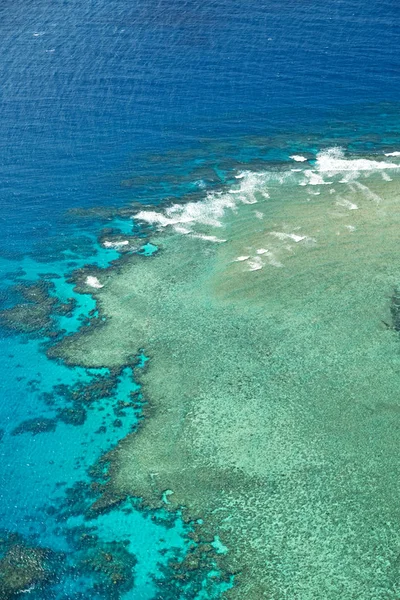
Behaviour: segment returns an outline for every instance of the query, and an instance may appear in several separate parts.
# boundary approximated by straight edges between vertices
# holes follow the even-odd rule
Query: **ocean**
[[[388,212],[397,177],[374,162],[385,161],[396,167],[400,148],[399,12],[395,1],[324,0],[269,2],[225,0],[204,2],[100,0],[84,2],[31,0],[0,6],[0,198],[2,233],[0,239],[1,295],[0,510],[0,598],[12,598],[23,592],[26,598],[139,600],[230,597],[241,586],[240,562],[225,564],[226,535],[197,531],[213,503],[206,504],[203,478],[196,479],[198,499],[192,500],[189,481],[174,480],[180,494],[165,481],[161,505],[140,478],[165,468],[163,450],[174,456],[162,435],[155,462],[131,449],[131,439],[145,439],[146,423],[157,422],[151,402],[159,397],[157,383],[167,379],[166,397],[189,393],[181,371],[166,360],[190,320],[174,322],[174,286],[180,270],[164,264],[170,279],[162,280],[157,269],[168,249],[177,263],[194,253],[203,256],[204,246],[191,245],[183,229],[197,220],[201,226],[188,234],[230,240],[238,255],[216,257],[216,265],[250,265],[251,272],[285,264],[291,252],[284,243],[300,248],[305,238],[316,239],[326,216],[318,203],[313,217],[295,205],[284,208],[286,198],[315,202],[314,194],[302,197],[303,188],[330,197],[345,211],[379,197]],[[268,549],[273,598],[315,598],[317,583],[286,575],[306,564],[282,548],[282,532],[267,531],[278,544]],[[283,186],[266,217],[279,249],[245,242],[255,227],[245,206],[265,201],[278,180]],[[388,283],[383,295],[395,300],[377,321],[397,320],[395,256],[371,237]],[[379,539],[376,549],[390,574],[379,589],[369,578],[361,598],[395,598],[397,582],[396,558],[386,556]],[[106,492],[124,448],[129,448],[138,476],[127,475],[120,495]],[[292,322],[291,309],[318,318],[300,303],[293,308],[272,275],[268,283],[290,324],[315,341],[304,323]],[[113,283],[121,295],[108,296],[106,278],[133,277],[129,267],[137,261],[146,285],[127,279],[138,292],[139,311],[122,281]],[[101,333],[126,310],[114,308],[120,299],[130,307],[126,318],[133,340],[113,333],[112,344]],[[369,217],[377,220],[395,249],[391,220],[371,213],[359,225],[345,214],[341,233],[365,226],[373,237]],[[213,278],[212,294],[243,299],[230,278]],[[225,216],[236,212],[232,198],[212,204],[227,189],[244,198],[236,224]],[[315,299],[330,311],[329,285],[321,274]],[[164,338],[145,310],[147,306],[173,325]],[[206,354],[218,359],[197,332],[209,330],[200,320],[190,339]],[[323,597],[350,598],[355,591],[346,579]],[[369,167],[335,165],[334,160],[369,160]],[[302,273],[302,262],[291,271],[294,291],[303,299],[296,273]],[[315,345],[330,358],[324,365],[334,381],[337,373],[328,371],[335,359],[319,342]],[[275,414],[278,423],[299,419],[296,411]],[[368,251],[361,235],[350,249],[356,255]],[[282,398],[291,394],[286,384],[267,388]],[[194,273],[214,273],[205,256],[203,266],[192,265]],[[310,373],[317,373],[318,355],[311,354],[306,362]],[[269,331],[277,347],[282,333],[271,320]],[[211,243],[210,255],[225,244],[198,237],[196,243]],[[321,260],[326,269],[340,259],[328,252]],[[282,513],[304,506],[300,493]],[[386,432],[383,426],[364,430],[374,448],[374,431]],[[234,333],[216,312],[214,325]],[[388,536],[398,540],[394,512]],[[333,394],[332,386],[324,387],[316,375],[321,394]],[[159,233],[173,229],[174,244]],[[375,307],[377,288],[366,286]],[[338,174],[350,188],[341,195]],[[311,477],[308,490],[318,488],[318,477]],[[100,331],[98,345],[84,345]],[[256,304],[265,296],[251,287]],[[389,444],[375,447],[377,454],[389,451]],[[213,367],[198,369],[206,380]],[[291,365],[279,377],[294,377]],[[268,598],[265,586],[252,594]],[[294,173],[295,183],[282,175],[298,168]],[[184,410],[170,413],[180,423]],[[297,539],[309,539],[306,525]],[[299,348],[306,341],[296,332]],[[270,489],[278,484],[270,473]],[[273,522],[279,510],[267,514]],[[233,459],[226,449],[226,466]],[[203,389],[196,379],[192,390]],[[293,452],[306,452],[295,443]],[[242,179],[249,187],[236,188]],[[227,476],[227,487],[237,485]]]

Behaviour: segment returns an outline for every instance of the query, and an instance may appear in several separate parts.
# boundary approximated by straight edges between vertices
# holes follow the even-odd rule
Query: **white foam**
[[[99,289],[105,286],[104,285],[100,283],[100,282],[97,277],[93,276],[88,276],[86,279],[85,283],[89,286],[98,289]]]
[[[358,208],[358,206],[354,203],[346,199],[339,197],[337,198],[336,204],[349,210],[357,210]]]
[[[388,182],[392,181],[392,179],[389,175],[389,174],[384,171],[382,171],[381,175],[383,180]]]
[[[117,249],[121,247],[123,247],[129,245],[129,241],[128,240],[116,241],[109,241],[107,240],[103,242],[103,246],[106,248],[113,248]]]
[[[344,184],[350,183],[356,180],[360,177],[360,172],[357,170],[348,170],[344,175],[339,181],[339,183]]]
[[[307,161],[307,158],[301,155],[291,155],[290,158],[297,162],[303,162]]]
[[[265,183],[270,177],[270,173],[254,173],[246,171],[235,176],[240,180],[235,188],[225,193],[209,193],[203,201],[182,204],[175,204],[159,212],[155,210],[142,210],[132,217],[160,228],[172,227],[177,233],[188,234],[210,241],[223,242],[227,240],[201,233],[198,226],[215,227],[222,227],[222,219],[227,210],[235,210],[239,203],[251,205],[257,203],[256,192],[265,198],[269,198],[268,192],[265,188]],[[262,213],[256,213],[257,218],[262,218]]]
[[[350,232],[354,232],[356,229],[356,227],[352,225],[347,225],[345,226]]]
[[[395,152],[384,153],[384,155],[388,157],[393,156],[393,157],[400,156],[400,151],[393,151]]]
[[[265,173],[255,173],[248,171],[242,173],[243,177],[240,183],[240,188],[238,191],[240,201],[245,204],[253,204],[257,203],[257,199],[255,196],[256,191],[262,192],[263,197],[267,199],[269,196],[268,191],[265,187],[266,180],[269,174]],[[231,192],[235,190],[231,190]]]
[[[276,232],[274,231],[269,233],[272,235],[277,238],[281,240],[286,240],[290,239],[297,243],[306,239],[307,239],[307,236],[301,236],[294,234],[290,234],[282,232]]]
[[[243,204],[253,204],[257,203],[257,201],[255,197],[251,195],[250,196],[242,195],[241,194],[240,199]]]
[[[193,202],[183,205],[175,204],[170,207],[166,208],[164,212],[150,211],[146,210],[140,211],[135,215],[135,218],[153,225],[157,225],[162,228],[169,226],[175,227],[185,225],[188,231],[192,231],[192,225],[196,223],[216,227],[221,227],[221,219],[227,209],[234,209],[236,205],[231,195],[227,194],[214,195],[209,194],[204,201],[198,202]]]
[[[257,254],[262,255],[270,252],[269,250],[264,248],[257,249]]]
[[[300,181],[299,185],[303,186],[310,185],[329,185],[333,181],[326,181],[323,175],[327,175],[329,178],[339,174],[344,174],[339,183],[349,183],[355,181],[360,176],[360,172],[371,172],[379,170],[392,169],[399,169],[400,165],[390,162],[381,160],[380,161],[362,158],[346,158],[343,149],[338,147],[334,147],[317,153],[315,169],[308,169],[304,171],[304,180]],[[397,156],[393,153],[388,153],[387,156]]]
[[[255,257],[248,263],[249,269],[250,271],[254,271],[259,270],[263,268],[263,264],[261,258],[259,257]]]
[[[191,231],[191,230],[186,227],[185,227],[179,225],[175,225],[174,228],[176,232],[181,234],[186,235],[192,232]]]
[[[240,262],[248,260],[250,257],[249,255],[246,255],[242,256],[238,256],[235,260],[235,262]]]
[[[305,178],[306,179],[298,184],[304,186],[309,185],[313,185],[311,186],[320,185],[330,185],[334,182],[326,181],[325,181],[321,175],[315,171],[311,170],[305,170],[304,172]]]
[[[140,211],[133,217],[162,229],[169,227],[179,234],[187,235],[208,241],[219,243],[227,241],[224,237],[212,235],[214,228],[223,228],[224,218],[229,211],[235,212],[241,204],[251,205],[258,202],[261,209],[263,208],[263,201],[270,198],[268,187],[272,190],[289,180],[295,184],[306,186],[308,194],[318,196],[321,192],[320,185],[330,186],[331,193],[336,195],[335,188],[332,184],[338,182],[345,183],[348,190],[360,195],[360,190],[367,198],[379,201],[379,197],[365,185],[359,183],[358,178],[362,180],[375,170],[380,170],[383,177],[387,178],[386,169],[400,168],[400,165],[384,160],[373,160],[362,158],[346,158],[341,148],[331,148],[318,153],[313,167],[308,164],[300,169],[299,176],[288,169],[281,171],[252,172],[248,171],[238,172],[235,176],[236,180],[230,191],[205,194],[204,200],[185,204],[175,204],[163,210],[145,209]],[[269,233],[285,243],[316,242],[312,238],[298,233],[289,225],[282,228],[293,233],[274,231]],[[336,196],[337,204],[348,210],[355,210],[359,208],[355,203]],[[261,220],[266,218],[263,211],[257,206],[257,210],[250,210],[254,217]],[[307,162],[307,158],[300,155],[291,155],[292,159],[302,157],[295,162]],[[265,252],[267,260],[271,264],[271,252]],[[254,250],[244,249],[249,252],[251,256]],[[279,244],[279,249],[283,250],[283,244]],[[246,258],[250,262],[254,259]]]
[[[349,171],[372,171],[382,169],[386,169],[399,168],[399,165],[390,162],[373,160],[361,158],[353,159],[346,159],[342,148],[336,147],[317,153],[317,157],[316,166],[318,171],[322,173],[331,173]]]
[[[34,590],[35,588],[35,584],[31,584],[28,588],[25,589],[20,591],[20,593],[24,593],[22,594],[28,593]]]
[[[135,215],[137,219],[142,220],[150,224],[157,224],[162,227],[176,223],[161,213],[154,211],[140,211]]]
[[[194,183],[197,187],[201,189],[205,189],[206,187],[206,183],[205,181],[200,179],[201,180],[196,180]]]
[[[192,233],[191,236],[195,238],[198,238],[203,240],[208,241],[219,243],[223,243],[227,241],[226,239],[222,239],[212,235],[208,235],[195,233]]]

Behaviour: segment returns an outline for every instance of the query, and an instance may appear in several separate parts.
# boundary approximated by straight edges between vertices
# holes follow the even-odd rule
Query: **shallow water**
[[[95,293],[105,314],[113,317],[102,327],[80,337],[62,342],[56,352],[71,362],[93,367],[102,364],[119,365],[137,348],[145,345],[152,358],[142,380],[152,408],[150,418],[138,433],[128,437],[111,455],[111,491],[142,496],[150,507],[162,506],[163,491],[169,490],[168,504],[176,508],[184,505],[188,519],[202,518],[201,535],[218,538],[227,550],[219,556],[219,567],[228,572],[239,572],[227,597],[249,597],[351,598],[359,592],[363,598],[395,598],[398,592],[396,564],[398,541],[398,382],[399,342],[395,319],[399,275],[396,245],[399,215],[398,195],[399,167],[394,158],[350,158],[336,148],[319,154],[310,165],[272,172],[239,174],[238,183],[228,192],[212,195],[199,205],[181,205],[157,214],[163,232],[155,240],[161,251],[148,263],[134,258],[117,273],[108,271],[103,288]],[[155,211],[146,212],[155,223]],[[140,212],[137,218],[145,220],[146,211]],[[190,229],[182,232],[182,222]]]

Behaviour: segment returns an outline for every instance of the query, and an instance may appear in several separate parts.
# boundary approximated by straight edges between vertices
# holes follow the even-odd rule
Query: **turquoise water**
[[[140,387],[135,383],[132,367],[126,367],[117,377],[111,392],[103,397],[100,390],[84,410],[84,418],[80,413],[76,424],[65,422],[57,416],[57,411],[71,405],[64,393],[78,386],[91,383],[98,377],[110,377],[108,369],[89,370],[77,367],[69,367],[46,358],[46,336],[23,336],[9,333],[0,340],[4,373],[1,386],[2,398],[0,418],[2,425],[1,455],[2,459],[0,529],[19,533],[32,545],[44,546],[61,553],[73,562],[79,546],[73,536],[74,528],[95,530],[101,543],[129,541],[129,551],[138,559],[134,598],[152,598],[155,588],[150,579],[160,573],[156,564],[160,561],[166,563],[173,548],[183,551],[185,547],[184,529],[179,520],[172,522],[170,518],[168,528],[152,521],[151,515],[144,515],[134,507],[127,511],[126,507],[94,519],[88,519],[84,514],[87,506],[74,505],[74,487],[77,483],[89,485],[92,480],[87,470],[120,440],[137,426],[141,411],[130,406],[132,393],[140,398]],[[19,283],[28,283],[44,277],[54,283],[53,295],[63,302],[73,297],[77,303],[69,316],[54,316],[54,328],[63,330],[65,335],[76,332],[96,305],[91,296],[75,293],[73,284],[66,281],[67,261],[60,259],[49,264],[35,262],[29,256],[18,262],[17,279]],[[88,597],[105,597],[92,590],[93,580],[64,572],[59,566],[61,583],[52,586],[48,596],[75,598],[81,593]],[[118,252],[101,248],[97,243],[97,254],[92,257],[92,263],[99,267],[105,267],[119,256]],[[139,252],[150,256],[157,248],[147,243]],[[15,264],[3,258],[5,271],[10,273]],[[47,597],[45,590],[33,591],[28,594],[42,598]],[[145,364],[146,357],[140,356],[132,362],[140,367]],[[74,267],[83,266],[87,260],[74,258]],[[23,431],[23,425],[33,421],[35,426]],[[42,431],[44,419],[51,427]],[[14,276],[9,274],[4,283],[10,283]],[[130,592],[122,597],[133,598]],[[71,502],[72,516],[68,517]]]

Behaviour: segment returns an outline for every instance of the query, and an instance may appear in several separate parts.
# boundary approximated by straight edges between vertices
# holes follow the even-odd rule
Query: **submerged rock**
[[[26,420],[21,423],[12,431],[12,435],[18,435],[24,433],[31,433],[35,435],[48,432],[55,431],[58,422],[54,419],[46,418],[34,418]]]
[[[66,407],[58,411],[57,418],[67,424],[78,426],[83,425],[86,419],[87,414],[85,409],[81,405],[77,405],[72,407]]]
[[[0,598],[3,600],[11,600],[30,590],[41,589],[52,580],[53,572],[51,566],[51,560],[55,556],[49,549],[27,545],[20,536],[13,534],[6,534],[0,540],[0,552],[2,555],[0,559]]]
[[[13,306],[4,309],[0,311],[0,324],[10,331],[32,335],[46,335],[50,337],[57,337],[61,331],[53,331],[55,324],[53,319],[54,315],[72,316],[76,306],[76,300],[70,297],[66,303],[61,303],[54,294],[55,288],[53,283],[44,279],[35,283],[19,284],[14,286],[8,290],[9,303],[11,299]]]
[[[86,547],[77,563],[76,567],[80,574],[85,573],[95,577],[95,581],[94,588],[105,598],[109,598],[113,600],[119,599],[124,593],[133,588],[134,584],[134,570],[137,560],[135,556],[126,549],[128,542],[113,542],[99,543],[94,546],[87,544],[87,540],[84,538],[83,543]]]

